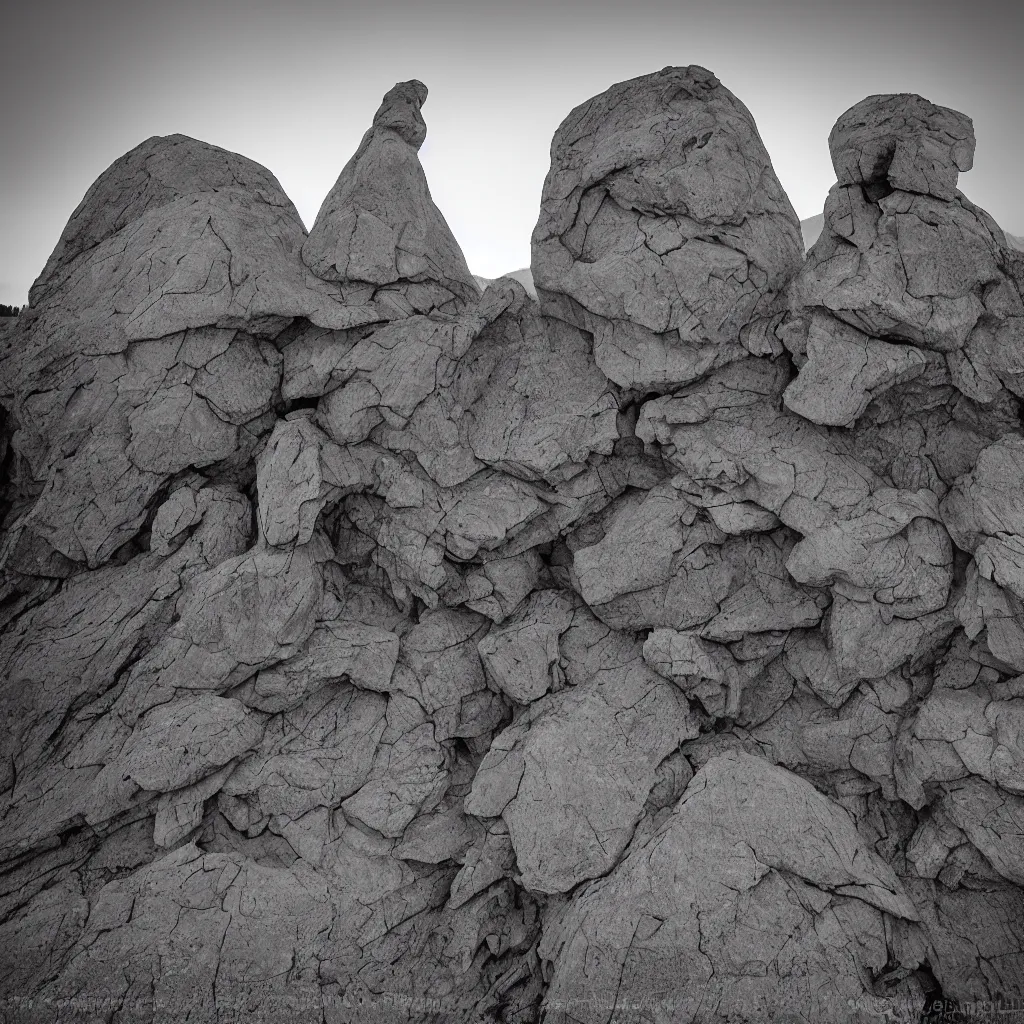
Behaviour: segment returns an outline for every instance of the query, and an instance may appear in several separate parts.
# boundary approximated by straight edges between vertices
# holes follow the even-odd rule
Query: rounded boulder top
[[[829,136],[829,148],[839,184],[889,184],[893,189],[931,195],[947,201],[954,199],[959,172],[971,170],[976,143],[972,119],[961,112],[934,104],[917,94],[881,94],[867,97],[849,109],[838,119]]]
[[[709,223],[736,223],[742,220],[770,160],[747,108],[705,67],[671,67],[617,84],[575,108],[557,129],[551,145],[551,168],[544,190],[545,199],[558,200],[571,193],[573,184],[582,190],[607,177],[619,202],[648,214],[688,216]],[[629,174],[615,173],[628,166]]]
[[[428,95],[428,88],[417,79],[398,83],[386,93],[378,110],[373,119],[373,126],[393,130],[405,141],[417,149],[421,147],[426,135],[426,125],[421,113],[421,108]]]
[[[665,389],[695,380],[713,367],[745,354],[737,339],[742,329],[771,304],[800,266],[803,251],[796,214],[779,182],[750,112],[709,70],[694,66],[674,67],[616,84],[573,110],[556,131],[551,146],[551,166],[543,187],[540,215],[532,237],[532,270],[543,310],[594,334],[598,366],[620,386]]]
[[[96,179],[70,218],[52,254],[32,289],[30,304],[34,305],[61,269],[149,211],[187,196],[233,189],[258,193],[259,198],[273,206],[294,209],[278,180],[267,168],[243,156],[181,134],[151,137],[117,159]]]

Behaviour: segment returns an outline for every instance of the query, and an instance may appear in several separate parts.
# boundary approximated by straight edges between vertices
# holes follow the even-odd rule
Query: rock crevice
[[[536,296],[511,275],[479,287],[430,192],[419,160],[426,86],[411,80],[391,89],[308,234],[274,177],[252,161],[182,136],[149,139],[102,174],[71,218],[15,326],[0,338],[0,399],[9,473],[0,498],[0,1005],[11,1024],[238,1020],[529,1024],[916,1020],[932,1001],[968,1006],[1024,999],[1024,265],[993,220],[955,188],[976,146],[970,118],[912,95],[871,96],[841,115],[829,139],[836,175],[820,237],[804,258],[797,221],[748,110],[705,68],[670,68],[616,85],[572,111],[556,132],[532,247]]]

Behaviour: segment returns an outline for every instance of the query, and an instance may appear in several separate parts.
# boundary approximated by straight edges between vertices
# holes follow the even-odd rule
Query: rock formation
[[[955,187],[975,148],[970,119],[915,96],[872,96],[841,116],[829,140],[837,175],[821,236],[801,264],[800,229],[747,110],[704,68],[671,68],[615,86],[571,113],[556,134],[533,247],[538,303],[510,276],[479,290],[429,191],[416,154],[425,134],[422,83],[395,85],[308,234],[268,170],[183,136],[149,140],[105,171],[75,213],[0,352],[6,476],[0,536],[0,1002],[10,1022],[234,1020],[242,1016],[301,1022],[851,1022],[920,1018],[924,1009],[1024,1000],[1024,356],[1024,259]]]
[[[417,153],[427,134],[421,111],[428,89],[416,80],[399,83],[388,92],[355,153],[321,207],[311,233],[302,246],[302,261],[320,278],[341,284],[341,290],[357,304],[377,305],[383,318],[391,319],[435,309],[453,309],[476,299],[480,291],[444,218],[433,203]]]
[[[746,355],[742,336],[753,320],[774,312],[774,300],[799,266],[801,254],[799,222],[777,178],[749,111],[705,68],[671,68],[619,84],[576,108],[557,130],[551,148],[552,165],[543,187],[540,217],[533,235],[532,267],[542,309],[592,333],[597,366],[621,387],[662,390],[698,379],[708,371]]]

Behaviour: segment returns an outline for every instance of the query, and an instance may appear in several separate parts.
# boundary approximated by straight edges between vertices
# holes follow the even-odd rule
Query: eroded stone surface
[[[750,320],[764,311],[799,266],[801,246],[797,217],[778,182],[749,112],[708,70],[693,66],[665,70],[616,85],[574,110],[559,128],[552,143],[552,164],[542,192],[541,214],[533,236],[532,270],[543,310],[593,333],[598,366],[615,382],[627,387],[662,389],[690,381],[745,353],[738,334]]]
[[[679,1019],[725,1020],[736,1015],[749,1019],[766,1008],[852,1021],[869,1020],[868,1012],[850,1013],[849,1002],[866,996],[863,977],[888,962],[886,917],[915,920],[919,915],[891,868],[864,846],[846,813],[795,775],[743,754],[722,754],[697,773],[672,815],[655,835],[631,851],[608,877],[580,892],[546,929],[540,955],[555,962],[547,999],[554,1019],[605,1022],[615,1019],[616,1008],[634,1005],[669,1006]],[[780,986],[780,979],[797,973],[815,980],[807,988]],[[755,956],[768,970],[751,973],[741,966]]]
[[[957,111],[936,105],[914,94],[871,95],[841,115],[830,133],[829,146],[839,184],[873,184],[886,180],[893,189],[931,194],[948,201],[954,197],[958,173],[970,170],[973,165],[975,140],[971,118]]]
[[[263,433],[260,418],[271,409],[280,385],[281,358],[269,341],[295,317],[308,317],[329,327],[348,327],[343,307],[328,287],[307,272],[298,257],[305,233],[293,206],[270,173],[250,160],[183,136],[150,139],[113,164],[94,184],[73,217],[33,290],[30,314],[18,326],[16,343],[4,348],[0,381],[15,422],[14,450],[25,460],[30,479],[46,485],[26,520],[29,529],[67,557],[97,567],[140,529],[149,502],[168,474],[221,462],[244,446],[244,427]]]
[[[560,693],[535,701],[528,712],[495,739],[478,772],[465,810],[488,818],[501,814],[507,824],[525,887],[542,892],[564,892],[584,880],[607,872],[625,847],[655,781],[655,770],[662,759],[683,741],[697,734],[696,723],[681,692],[646,668],[637,643],[584,619],[565,643],[586,642],[588,646],[580,668],[590,676]]]
[[[302,244],[302,260],[319,278],[364,286],[366,304],[372,301],[401,315],[449,307],[474,299],[480,292],[441,213],[433,203],[417,153],[427,133],[420,109],[428,94],[424,84],[415,80],[396,84],[386,95],[359,147],[324,202],[308,239]]]
[[[786,405],[816,423],[850,427],[880,395],[892,388],[911,394],[904,385],[920,377],[923,391],[951,385],[976,402],[990,403],[1006,389],[1018,394],[1022,313],[1019,274],[1005,236],[989,215],[956,190],[957,173],[972,166],[975,139],[969,117],[913,95],[872,96],[848,110],[837,122],[829,139],[838,180],[826,200],[823,231],[788,292],[791,316],[778,333],[801,369],[786,393]]]
[[[667,1020],[711,1022],[916,1020],[927,1004],[1023,998],[1021,917],[1024,886],[1024,441],[1024,264],[989,217],[954,189],[974,150],[969,119],[916,97],[870,97],[839,119],[830,141],[837,170],[821,236],[800,269],[797,225],[746,109],[702,68],[671,69],[618,85],[574,111],[557,132],[534,245],[539,304],[514,274],[477,289],[419,167],[424,86],[400,82],[386,99],[308,237],[272,175],[247,160],[181,137],[146,142],[105,172],[73,216],[15,328],[0,334],[0,454],[8,451],[0,527],[0,1003],[13,1024],[263,1016],[322,1024]]]

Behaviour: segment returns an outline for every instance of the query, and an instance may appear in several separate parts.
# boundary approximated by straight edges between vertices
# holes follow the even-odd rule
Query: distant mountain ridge
[[[805,250],[809,250],[817,240],[822,230],[824,222],[824,214],[817,214],[800,222]],[[522,284],[530,295],[536,298],[536,293],[531,271],[529,267],[516,270],[502,276],[513,277]],[[1017,236],[1004,231],[1008,243],[1017,250],[1024,252],[1024,236]],[[478,275],[472,275],[480,287],[484,288],[495,279],[488,279]]]
[[[533,281],[531,269],[527,267],[507,273],[501,276],[514,278],[522,284],[526,290],[533,298],[537,297],[536,290]],[[480,287],[484,288],[495,279],[488,279],[478,275],[473,275],[475,280]]]

